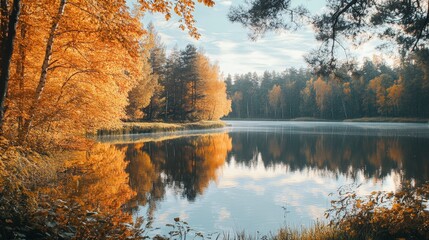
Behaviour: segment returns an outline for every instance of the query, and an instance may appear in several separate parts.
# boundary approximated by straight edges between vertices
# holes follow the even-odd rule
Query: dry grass
[[[115,129],[101,129],[97,131],[97,135],[101,136],[106,135],[113,135],[136,134],[147,133],[164,132],[168,132],[186,130],[197,130],[206,129],[221,128],[226,126],[225,122],[219,121],[199,121],[201,122],[185,123],[174,123],[152,122],[124,122],[121,128]]]
[[[271,238],[274,240],[324,240],[345,239],[349,239],[342,232],[328,225],[321,223],[316,223],[315,225],[309,228],[294,229],[288,228],[284,228],[280,229],[276,235]]]
[[[314,223],[314,226],[308,227],[303,227],[299,229],[288,227],[284,227],[280,229],[277,233],[265,235],[253,235],[249,234],[244,231],[235,233],[227,232],[219,236],[219,239],[230,240],[287,240],[325,240],[348,239],[348,237],[338,230],[323,223]]]

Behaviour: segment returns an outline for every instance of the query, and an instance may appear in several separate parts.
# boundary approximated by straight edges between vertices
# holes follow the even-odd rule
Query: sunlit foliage
[[[17,33],[12,40],[16,47],[8,46],[8,50],[14,51],[10,61],[2,52],[2,63],[11,63],[2,73],[10,72],[10,76],[2,77],[2,96],[7,94],[6,103],[1,97],[1,124],[4,135],[19,142],[48,146],[52,143],[66,145],[64,140],[102,127],[114,127],[119,125],[121,119],[126,119],[125,108],[128,104],[128,95],[132,100],[128,112],[133,119],[143,116],[140,109],[148,104],[155,88],[157,79],[152,73],[149,63],[149,50],[155,38],[143,28],[139,18],[145,12],[159,12],[169,19],[173,13],[179,16],[180,28],[187,28],[191,36],[199,37],[193,17],[195,2],[191,0],[157,1],[137,1],[133,14],[125,1],[111,2],[107,1],[79,0],[38,1],[14,0],[22,8],[17,17]],[[8,6],[8,1],[3,1],[1,6],[3,15],[0,40],[2,44],[7,42],[8,20],[7,15],[12,6]],[[198,1],[208,6],[213,6],[214,2],[210,0]]]
[[[195,118],[205,120],[214,120],[219,119],[224,116],[228,114],[231,110],[231,101],[227,99],[226,92],[226,88],[225,84],[221,79],[220,73],[218,66],[211,64],[207,57],[200,53],[197,57],[196,67],[198,72],[201,83],[201,90],[197,89],[198,93],[201,97],[197,100],[196,105],[196,109]]]
[[[274,109],[275,113],[274,112],[275,117],[277,117],[277,113],[280,107],[282,92],[281,88],[279,85],[275,85],[271,90],[268,94],[269,94],[268,97],[270,106]]]
[[[343,188],[338,191],[340,195],[339,200],[332,201],[332,208],[326,213],[327,217],[331,219],[331,224],[345,232],[353,238],[360,239],[381,239],[405,237],[412,239],[427,239],[429,230],[429,215],[427,209],[427,203],[429,196],[429,186],[427,183],[417,187],[407,183],[402,186],[402,188],[395,192],[373,192],[369,195],[365,197],[361,197],[352,189]]]

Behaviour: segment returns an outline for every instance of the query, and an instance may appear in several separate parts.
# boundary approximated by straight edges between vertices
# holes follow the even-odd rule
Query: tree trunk
[[[25,63],[26,55],[24,43],[23,42],[26,37],[26,25],[23,21],[21,24],[21,28],[20,35],[21,41],[18,47],[19,56],[17,62],[16,70],[16,74],[18,78],[19,86],[20,98],[18,104],[19,113],[18,120],[18,132],[20,132],[23,126],[24,116],[23,118],[24,112],[24,101],[23,97],[25,80],[24,81]]]
[[[25,142],[31,127],[33,119],[44,89],[46,83],[49,64],[52,53],[53,44],[55,39],[57,29],[60,21],[64,13],[64,10],[67,0],[60,0],[60,3],[57,14],[54,18],[52,23],[47,42],[45,52],[44,60],[42,65],[41,72],[38,85],[34,96],[33,101],[30,107],[28,120],[26,119],[22,130],[19,134],[18,138],[20,143]]]
[[[4,20],[8,13],[7,4],[7,0],[1,0],[1,9],[2,21],[1,28],[2,33],[1,52],[1,63],[0,86],[0,132],[2,132],[2,128],[4,120],[5,108],[5,102],[8,88],[8,84],[10,76],[10,67],[13,51],[14,44],[16,33],[16,28],[20,13],[20,0],[14,0],[11,13],[8,19],[8,25]]]
[[[348,119],[348,116],[345,104],[345,102],[346,101],[342,100],[342,104],[344,113],[345,114],[345,118]]]
[[[167,121],[168,117],[167,118],[168,109],[169,95],[167,90],[166,92],[165,107],[164,117],[164,121]]]

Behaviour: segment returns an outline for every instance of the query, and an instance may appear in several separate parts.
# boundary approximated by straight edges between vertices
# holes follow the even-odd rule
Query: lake
[[[114,136],[99,140],[103,142],[109,142],[125,152],[126,171],[129,176],[129,185],[136,195],[125,204],[134,217],[142,217],[151,223],[152,233],[166,233],[170,228],[165,226],[174,222],[174,218],[179,217],[181,221],[186,221],[192,229],[206,233],[235,231],[239,233],[243,230],[252,235],[273,233],[286,224],[292,227],[311,226],[318,220],[324,221],[324,213],[330,206],[330,201],[336,197],[336,192],[339,187],[350,184],[360,185],[356,192],[364,195],[376,190],[392,191],[399,188],[403,182],[408,180],[418,184],[429,180],[429,124],[389,123],[304,122],[226,121],[230,125],[224,129],[156,134],[146,134],[127,136]]]

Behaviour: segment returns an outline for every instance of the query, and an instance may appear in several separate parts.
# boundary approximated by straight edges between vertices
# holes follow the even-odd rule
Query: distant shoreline
[[[341,119],[336,120],[330,119],[323,119],[307,117],[301,117],[303,118],[283,119],[277,119],[255,118],[225,118],[221,120],[226,121],[293,121],[316,122],[364,122],[397,123],[429,123],[429,119],[413,118],[388,117],[365,117],[361,118],[345,119],[341,120]]]

